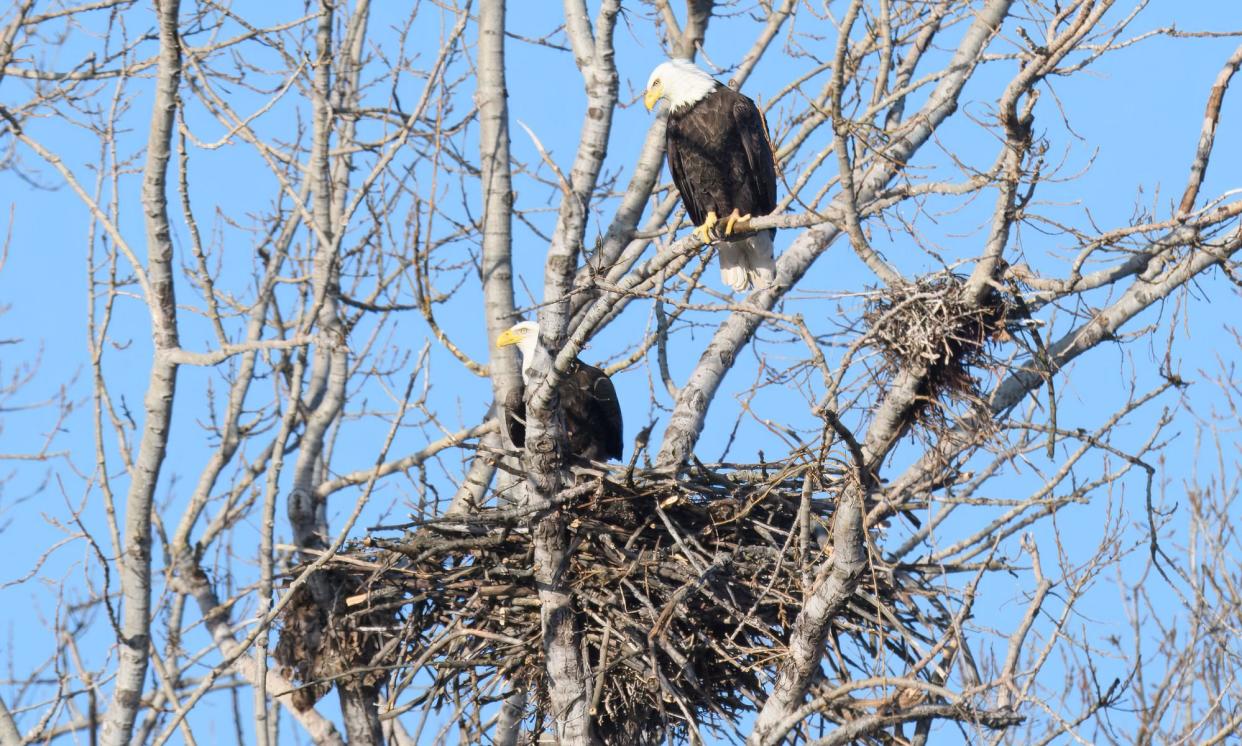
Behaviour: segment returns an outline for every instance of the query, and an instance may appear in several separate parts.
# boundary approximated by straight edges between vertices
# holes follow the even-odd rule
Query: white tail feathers
[[[717,245],[722,278],[724,282],[738,292],[745,291],[753,285],[756,289],[763,289],[771,285],[775,277],[775,269],[771,231],[764,230],[744,239],[734,242],[721,242]]]

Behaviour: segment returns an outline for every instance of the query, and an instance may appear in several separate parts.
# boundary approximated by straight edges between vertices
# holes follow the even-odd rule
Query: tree
[[[5,588],[56,608],[44,631],[22,629],[0,700],[0,737],[6,745],[81,733],[110,744],[229,738],[269,745],[294,728],[318,744],[553,738],[559,742],[926,743],[930,737],[1000,742],[1221,740],[1236,729],[1236,538],[1230,529],[1235,415],[1207,416],[1236,389],[1232,368],[1208,375],[1194,333],[1233,292],[1242,206],[1228,177],[1227,86],[1242,61],[1238,12],[1200,32],[1148,21],[1167,7],[1118,8],[1109,0],[842,0],[837,3],[565,0],[560,10],[487,0],[421,1],[399,14],[366,1],[246,8],[212,2],[25,3],[0,16],[0,138],[10,199],[14,254],[71,245],[86,268],[81,382],[68,372],[57,405],[25,411],[29,387],[0,387],[15,488],[65,496],[45,525],[17,502],[5,531],[39,557]],[[779,161],[781,206],[753,226],[779,228],[776,284],[739,296],[716,281],[714,249],[697,243],[663,171],[664,113],[649,119],[633,105],[656,61],[690,56],[761,103]],[[1129,158],[1182,158],[1177,198],[1135,201],[1157,181],[1091,170],[1101,125],[1091,99],[1112,89],[1093,72],[1146,69],[1171,52],[1210,61],[1219,72],[1127,100],[1143,115],[1110,125],[1126,135],[1167,100],[1195,99],[1194,128],[1165,132]],[[632,437],[625,465],[585,467],[568,459],[556,383],[576,356],[609,357]],[[541,338],[528,387],[526,449],[512,448],[499,415],[521,380],[517,360],[494,343],[523,313],[539,320]],[[1219,453],[1215,476],[1178,452],[1173,432],[1197,428]],[[1099,619],[1106,579],[1130,616]],[[50,252],[38,277],[2,278],[49,291]]]

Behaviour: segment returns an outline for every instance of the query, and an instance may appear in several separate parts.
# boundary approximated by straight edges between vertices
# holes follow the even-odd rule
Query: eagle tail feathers
[[[773,284],[776,272],[772,236],[773,231],[761,231],[746,239],[751,269],[749,273],[750,279],[756,289],[765,289]]]
[[[739,293],[753,286],[757,289],[763,289],[770,286],[775,278],[775,268],[771,232],[765,230],[735,242],[720,242],[719,247],[719,260],[723,282]]]

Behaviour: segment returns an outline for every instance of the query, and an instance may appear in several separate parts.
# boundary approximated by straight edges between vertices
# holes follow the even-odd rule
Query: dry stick
[[[1032,309],[1037,309],[1058,298],[1105,286],[1146,271],[1157,256],[1173,247],[1193,242],[1199,233],[1242,214],[1242,200],[1230,203],[1210,205],[1197,211],[1188,220],[1175,217],[1164,221],[1129,226],[1106,232],[1085,243],[1072,264],[1069,276],[1065,279],[1051,280],[1037,277],[1020,267],[1011,268],[1011,274],[1038,291],[1025,299]],[[1126,261],[1083,275],[1081,269],[1097,250],[1133,236],[1163,231],[1164,235],[1148,240],[1144,249],[1130,252]]]
[[[878,51],[879,65],[872,87],[871,106],[875,104],[888,88],[889,78],[894,60],[894,41],[892,27],[892,9],[889,0],[879,0],[879,17],[874,34],[879,40],[880,47]]]
[[[661,14],[661,18],[667,29],[666,35],[668,39],[674,46],[674,56],[684,59],[692,59],[696,50],[693,42],[687,43],[687,37],[683,32],[669,0],[653,0]]]
[[[1033,45],[1029,60],[1007,86],[998,102],[999,118],[1005,132],[1005,149],[1002,157],[1003,175],[993,215],[992,227],[983,255],[976,264],[967,283],[967,293],[980,304],[996,285],[1004,249],[1008,245],[1012,224],[1030,196],[1020,199],[1016,193],[1022,177],[1022,162],[1032,146],[1033,111],[1038,92],[1034,87],[1056,69],[1068,54],[1079,47],[1086,35],[1094,29],[1111,3],[1103,3],[1093,8],[1084,4],[1075,20],[1063,29],[1044,47]],[[1039,178],[1039,165],[1030,179],[1032,193]],[[1025,100],[1019,113],[1019,103],[1025,95]]]
[[[800,571],[804,571],[809,566],[814,553],[811,547],[812,536],[811,519],[811,499],[813,494],[815,482],[811,481],[816,470],[811,466],[804,471],[797,523],[799,530],[798,552],[796,559]]]
[[[676,197],[670,194],[663,203],[656,206],[642,231],[637,231],[637,225],[657,183],[663,164],[667,110],[660,109],[635,162],[633,176],[595,254],[585,258],[575,277],[575,287],[589,288],[593,275],[604,274],[617,280],[633,262],[625,260],[633,248],[644,247],[650,242],[650,234],[663,226],[676,204]],[[589,294],[574,298],[576,315],[593,299]]]
[[[13,20],[0,36],[0,82],[2,82],[13,56],[16,38],[19,31],[27,21],[27,17],[34,4],[34,0],[25,0],[19,8]],[[4,107],[0,104],[0,116],[7,121],[15,134],[21,132],[21,126],[14,116]],[[37,24],[37,19],[31,19],[31,25]],[[12,224],[10,220],[10,231]]]
[[[248,116],[229,125],[226,132],[214,142],[205,142],[198,139],[186,124],[183,117],[179,117],[179,131],[181,140],[189,139],[193,141],[197,148],[208,151],[221,149],[231,141],[243,128],[247,128],[255,121],[275,107],[303,74],[307,62],[304,61],[287,74],[285,84],[260,107]],[[192,242],[199,242],[194,235],[197,231],[195,227],[190,225]],[[207,277],[205,265],[200,262],[200,277]],[[204,294],[211,298],[212,293],[209,287],[204,287]],[[196,248],[196,260],[201,251]],[[184,212],[189,213],[188,201]],[[183,188],[183,199],[188,196]],[[225,340],[220,338],[221,343]]]
[[[232,460],[242,441],[240,424],[247,395],[254,379],[257,351],[253,350],[242,354],[235,381],[230,387],[221,433],[220,445],[203,470],[180,521],[171,543],[171,552],[174,558],[190,557],[189,537],[208,501],[221,473]],[[255,342],[261,339],[271,304],[275,298],[273,292],[279,272],[288,254],[288,248],[301,221],[300,213],[295,211],[283,225],[273,245],[257,295],[257,301],[248,315],[246,341]],[[310,180],[305,180],[299,201],[304,201],[309,194]]]
[[[1215,133],[1224,96],[1232,77],[1242,65],[1242,46],[1239,46],[1219,73],[1211,89],[1206,107],[1203,126],[1183,197],[1177,212],[1177,217],[1183,218],[1189,215],[1193,209],[1213,148]]]
[[[448,434],[441,438],[431,442],[418,451],[398,459],[384,463],[379,469],[379,476],[383,477],[392,474],[407,471],[424,463],[443,451],[460,445],[472,439],[498,431],[498,422],[493,419],[472,427]],[[364,469],[348,473],[323,482],[314,488],[314,492],[317,497],[323,499],[342,489],[364,483],[370,479],[373,469]]]
[[[780,30],[785,21],[791,16],[798,0],[783,0],[781,6],[772,10],[767,16],[767,24],[748,52],[743,57],[730,81],[730,86],[736,90],[741,88]]]
[[[523,641],[519,639],[484,630],[460,627],[460,622],[455,621],[452,625],[428,644],[421,648],[418,657],[410,662],[407,666],[412,670],[417,670],[427,665],[438,650],[451,642],[463,637],[487,639],[496,642],[502,642],[514,647],[522,647]],[[381,719],[387,720],[395,718],[413,708],[415,702],[393,708],[381,715]]]
[[[173,710],[182,719],[180,730],[185,743],[191,746],[196,746],[196,742],[188,723],[183,720],[188,713],[178,700],[176,692],[172,685],[174,672],[168,670],[153,643],[152,644],[149,653],[156,676],[159,680],[159,686],[165,697],[171,705]]]
[[[40,735],[46,740],[50,740],[48,735],[49,731],[48,726],[52,720],[58,716],[61,709],[67,707],[68,703],[67,690],[67,679],[63,676],[56,676],[56,692],[51,698],[51,706],[47,707],[44,714],[30,733]],[[93,712],[88,714],[87,723],[83,727],[89,728],[91,737],[97,737],[98,720]],[[157,693],[158,698],[162,701],[162,694]],[[52,733],[61,729],[52,729]],[[70,729],[61,732],[72,732]],[[157,699],[153,697],[152,703]]]
[[[117,224],[85,190],[61,158],[23,132],[16,132],[16,139],[26,145],[56,170],[88,209],[93,217],[104,230],[117,248],[130,264],[130,269],[143,292],[143,298],[155,298],[147,271],[129,243],[121,233]]]
[[[264,617],[272,608],[274,551],[273,546],[276,504],[279,491],[279,477],[282,471],[284,458],[284,444],[289,442],[290,435],[297,420],[305,366],[305,353],[298,356],[294,364],[286,411],[281,418],[279,431],[275,442],[283,445],[274,449],[268,468],[268,478],[265,486],[259,551],[260,577],[257,614]],[[268,741],[266,673],[270,634],[265,631],[257,639],[254,651],[256,676],[254,682],[254,721],[256,742],[262,746],[266,746]]]
[[[1052,629],[1042,648],[1030,661],[1031,670],[1040,671],[1056,647],[1059,639],[1064,635],[1063,629],[1074,614],[1075,603],[1086,587],[1095,577],[1094,572],[1086,572],[1082,579],[1064,592],[1061,614],[1052,621]],[[1061,732],[1081,742],[1087,743],[1074,733],[1074,728],[1100,709],[1115,704],[1115,694],[1121,682],[1115,678],[1107,690],[1091,704],[1077,722],[1071,723],[1050,708],[1042,697],[1030,697],[1030,690],[1036,684],[1034,676],[1027,678],[1019,694],[1021,700],[1030,703],[1043,710],[1057,723]]]
[[[217,597],[206,575],[197,565],[191,571],[181,573],[175,580],[181,591],[194,597],[202,614],[207,628],[225,660],[214,668],[196,691],[184,703],[185,709],[193,709],[195,704],[212,686],[221,673],[231,667],[242,677],[254,682],[256,673],[252,657],[246,654],[260,629],[266,629],[266,623],[260,624],[256,632],[240,643],[234,637],[229,618],[229,609],[232,604],[222,604]],[[317,746],[343,746],[344,742],[333,723],[313,708],[301,711],[291,707],[292,715],[303,727]],[[266,677],[266,685],[270,691],[291,691],[298,688],[270,668]],[[287,601],[287,597],[277,608],[278,612]],[[300,578],[294,580],[300,585],[305,581]]]
[[[1126,416],[1161,394],[1170,387],[1167,383],[1130,402],[1106,419],[1089,437],[1073,432],[1073,436],[1083,441],[1078,449],[1068,455],[1056,472],[1044,480],[1044,484],[1026,499],[1016,501],[1013,508],[995,519],[974,536],[932,553],[928,558],[931,562],[942,563],[986,539],[990,540],[1008,524],[1032,505],[1040,503],[1063,481],[1071,475],[1073,468],[1079,460],[1087,455],[1093,447],[1089,439],[1093,438],[1097,442]],[[888,561],[893,562],[900,560],[924,542],[932,529],[926,527],[915,532],[913,536],[887,555]],[[868,515],[869,526],[880,517],[880,505]],[[993,472],[995,465],[973,480],[979,483]],[[912,490],[907,489],[902,493],[893,493],[910,495]]]
[[[805,704],[782,725],[787,731],[793,729],[801,719],[844,699],[852,692],[860,690],[895,687],[920,691],[948,700],[948,704],[955,704],[964,699],[966,695],[953,692],[936,683],[910,677],[873,676],[865,678],[847,681],[814,697]],[[874,707],[882,703],[873,700],[866,703]],[[847,699],[852,704],[858,704],[865,700]],[[767,742],[769,744],[780,743],[778,740]],[[797,720],[792,716],[797,714]]]
[[[932,13],[932,17],[921,22],[921,31],[899,69],[898,78],[893,89],[871,103],[856,119],[863,122],[870,121],[885,107],[889,107],[885,128],[889,132],[900,122],[900,114],[907,96],[925,86],[947,77],[952,71],[948,69],[937,69],[911,84],[910,79],[927,46],[940,28],[940,23],[950,3],[938,3]],[[830,79],[817,99],[810,101],[810,115],[805,118],[800,127],[776,152],[778,163],[788,163],[801,146],[818,128],[831,119],[831,113],[825,106],[829,103],[832,93],[832,83]],[[836,150],[834,143],[819,153],[803,170],[786,197],[778,206],[779,211],[795,201],[811,210],[799,196],[801,189],[819,169],[824,160]],[[804,78],[794,80],[772,98],[769,105],[796,89],[808,79],[832,67],[831,63],[823,63],[810,71]],[[874,48],[874,40],[868,35],[849,49],[845,60],[859,60]],[[811,205],[818,204],[820,199],[835,182],[835,178],[830,178]]]
[[[669,0],[655,0],[656,5],[667,28],[667,41],[672,45],[672,54],[673,58],[692,60],[704,40],[707,26],[710,20],[715,0],[686,0],[687,18],[684,31],[677,20]]]
[[[603,693],[606,673],[609,667],[607,657],[612,630],[612,619],[606,619],[603,633],[599,648],[599,657],[594,685],[594,692],[591,700],[590,713],[591,717],[598,717],[599,713],[598,707]]]
[[[1213,746],[1226,742],[1231,738],[1235,738],[1242,729],[1242,712],[1238,712],[1216,732],[1206,739],[1200,742],[1200,746]]]
[[[254,148],[256,153],[262,158],[270,173],[280,186],[282,192],[289,200],[300,221],[313,235],[316,242],[321,245],[332,245],[332,237],[324,232],[312,209],[307,207],[305,195],[300,196],[280,166],[285,162],[284,157],[264,142],[250,127],[242,126],[237,133]],[[226,126],[243,123],[243,117],[237,115],[225,101],[211,88],[209,76],[202,70],[195,57],[189,57],[187,61],[191,69],[200,74],[192,78],[195,90],[203,104]],[[320,186],[315,178],[306,178],[311,195]],[[316,304],[322,303],[322,299],[317,297]],[[309,327],[300,330],[307,333]]]
[[[83,71],[58,72],[35,69],[7,68],[4,72],[20,78],[39,81],[92,81],[113,78],[131,78],[142,72],[158,65],[160,59],[158,55],[128,65],[116,68],[100,69],[96,67]],[[265,34],[273,34],[294,28],[318,17],[320,13],[313,13],[295,20],[260,30],[252,29],[229,39],[200,47],[192,47],[185,49],[188,56],[202,58]],[[27,22],[32,25],[66,15],[91,9],[126,4],[122,2],[109,2],[105,0],[93,6],[80,5],[51,12],[30,18]],[[117,56],[129,53],[131,47],[127,46]]]
[[[562,489],[546,504],[521,505],[509,508],[491,509],[467,515],[446,513],[442,515],[394,525],[372,527],[371,530],[407,529],[422,526],[432,526],[441,525],[455,527],[472,525],[489,526],[511,526],[521,522],[525,522],[532,517],[551,508],[562,506],[587,494],[596,491],[597,487],[593,481]]]
[[[847,11],[839,31],[831,87],[830,110],[841,192],[837,200],[843,211],[847,230],[853,249],[869,268],[888,286],[897,286],[904,282],[903,278],[884,261],[871,247],[861,228],[857,198],[854,180],[855,168],[850,158],[846,136],[852,125],[843,118],[841,103],[845,80],[846,54],[849,48],[850,32],[862,8],[862,0],[853,0]]]
[[[944,719],[958,722],[979,723],[991,728],[999,729],[1010,728],[1023,722],[1024,718],[1013,713],[981,710],[966,707],[956,704],[921,704],[891,713],[878,713],[861,717],[844,724],[828,736],[806,742],[806,746],[844,746],[891,726],[928,719]]]
[[[489,373],[488,367],[473,360],[470,355],[450,338],[435,317],[434,308],[436,293],[432,285],[430,260],[433,250],[433,236],[432,227],[437,208],[438,181],[442,170],[441,161],[443,148],[439,146],[442,135],[442,110],[437,110],[435,135],[437,146],[433,152],[430,166],[432,174],[430,188],[431,196],[427,203],[428,222],[424,249],[416,255],[410,263],[414,271],[414,290],[417,301],[414,305],[420,312],[432,336],[470,372],[481,377],[487,377]]]
[[[843,491],[834,519],[833,536],[833,554],[820,570],[815,588],[807,596],[793,626],[786,660],[778,669],[776,681],[767,700],[756,718],[755,727],[747,741],[754,744],[771,743],[783,738],[785,732],[778,728],[789,712],[799,705],[814,675],[830,622],[849,599],[854,585],[866,565],[866,552],[862,518],[863,508],[862,497],[856,488]]]
[[[1022,546],[1032,558],[1032,570],[1038,584],[1028,604],[1027,610],[1021,622],[1010,637],[1006,658],[1000,669],[1000,681],[1003,687],[997,699],[997,709],[1007,709],[1010,705],[1010,695],[1017,693],[1014,681],[1020,656],[1024,649],[1026,637],[1041,611],[1043,602],[1053,585],[1043,574],[1037,546],[1028,534],[1023,539]]]
[[[931,663],[935,656],[948,648],[943,664],[932,671],[930,675],[933,684],[943,686],[949,677],[955,653],[961,657],[960,667],[963,684],[971,690],[960,695],[961,700],[982,688],[961,626],[973,609],[978,587],[989,567],[988,563],[982,563],[961,595],[963,600],[957,613],[952,615],[940,640],[918,661],[910,669],[912,673],[919,671]],[[927,733],[930,729],[930,721],[923,720],[918,723],[915,734],[916,741],[921,737],[925,743]],[[996,552],[1000,544],[999,539],[993,543],[992,554]]]

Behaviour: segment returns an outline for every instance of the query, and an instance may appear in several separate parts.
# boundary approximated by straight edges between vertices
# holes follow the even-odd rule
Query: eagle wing
[[[524,448],[526,417],[524,394],[524,387],[520,384],[510,389],[506,395],[504,407],[504,420],[507,432],[512,443],[518,449]]]
[[[579,364],[587,387],[584,398],[585,410],[588,419],[596,428],[595,437],[608,457],[619,459],[623,456],[623,422],[621,409],[613,383],[602,370],[584,363]]]
[[[622,458],[624,448],[623,443],[624,435],[622,414],[613,383],[606,375],[598,379],[595,384],[597,402],[601,413],[609,425],[605,439],[605,445],[609,455],[618,460]]]
[[[682,125],[670,117],[666,125],[666,154],[671,175],[693,224],[697,226],[702,224],[706,217],[708,211],[704,209],[699,200],[692,180],[688,177],[685,156],[682,152],[684,135],[680,129]]]
[[[732,108],[733,120],[749,166],[749,173],[762,215],[770,214],[776,208],[776,174],[774,157],[767,133],[766,122],[754,102],[749,97],[739,94]]]

